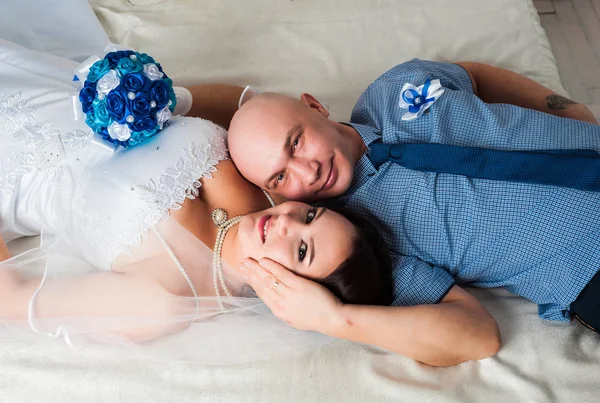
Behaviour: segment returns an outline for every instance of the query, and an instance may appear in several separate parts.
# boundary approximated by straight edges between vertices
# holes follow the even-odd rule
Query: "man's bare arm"
[[[439,304],[403,307],[397,306],[362,306],[347,304],[341,307],[343,321],[333,328],[330,335],[355,341],[376,345],[433,366],[451,366],[470,360],[479,360],[495,355],[500,348],[501,342],[498,326],[492,316],[474,297],[458,286],[454,286]]]
[[[493,316],[471,295],[455,284],[439,304],[404,307],[400,306],[364,306],[343,304],[328,290],[319,284],[298,276],[275,262],[265,259],[260,265],[253,261],[246,261],[242,270],[246,272],[249,283],[260,297],[276,316],[299,329],[316,331],[332,336],[382,347],[430,365],[439,366],[455,365],[465,361],[482,359],[495,355],[501,344],[499,330]],[[272,287],[277,280],[278,287]]]
[[[234,114],[238,108],[238,102],[244,88],[232,85],[222,84],[204,84],[200,85],[192,86],[186,88],[191,92],[193,99],[192,107],[187,116],[198,117],[209,120],[227,129]]]
[[[475,93],[486,103],[502,103],[511,104],[567,118],[598,124],[596,119],[587,107],[560,95],[528,78],[514,72],[482,63],[470,62],[461,62],[457,64],[463,67],[470,74]]]

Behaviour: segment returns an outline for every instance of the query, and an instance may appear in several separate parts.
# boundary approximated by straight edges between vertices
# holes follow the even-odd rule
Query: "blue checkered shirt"
[[[454,284],[488,288],[503,287],[538,304],[538,314],[544,319],[570,321],[569,307],[583,288],[600,268],[600,194],[557,187],[476,179],[455,175],[411,171],[389,161],[376,170],[364,154],[355,167],[353,183],[345,195],[329,201],[365,215],[375,223],[391,249],[394,266],[394,306],[438,303]],[[368,87],[354,108],[350,123],[360,134],[367,146],[380,137],[384,143],[411,142],[430,142],[508,150],[549,149],[600,149],[600,126],[554,116],[506,104],[486,104],[474,95],[469,75],[459,65],[413,60],[389,70]],[[400,91],[404,84],[422,85],[428,79],[440,79],[445,92],[424,115],[413,121],[401,121],[406,110],[399,108]]]

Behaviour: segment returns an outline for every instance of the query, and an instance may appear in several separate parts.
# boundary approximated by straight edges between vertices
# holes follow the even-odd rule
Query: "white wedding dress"
[[[220,298],[224,308],[217,304],[212,279],[212,251],[169,216],[169,210],[180,208],[185,199],[195,197],[200,186],[198,179],[210,176],[219,161],[227,158],[226,131],[214,124],[199,118],[174,117],[167,128],[144,144],[114,152],[95,142],[93,134],[84,121],[75,119],[73,96],[79,91],[72,81],[77,62],[45,52],[30,49],[0,38],[0,231],[7,242],[19,237],[41,235],[41,245],[0,264],[0,270],[16,268],[27,275],[36,274],[44,277],[37,293],[44,293],[45,287],[55,287],[75,275],[123,268],[129,264],[164,265],[166,254],[170,257],[168,269],[179,270],[192,286],[188,297],[172,296],[179,306],[177,314],[136,317],[105,317],[100,320],[80,317],[36,319],[36,299],[31,300],[28,321],[17,322],[0,319],[0,342],[63,340],[73,349],[89,348],[91,341],[135,348],[126,350],[148,352],[175,359],[196,360],[209,363],[241,361],[281,354],[294,353],[322,344],[328,339],[315,334],[297,331],[275,319],[257,298]],[[140,345],[135,345],[114,333],[129,327],[178,323],[193,324],[182,332]]]

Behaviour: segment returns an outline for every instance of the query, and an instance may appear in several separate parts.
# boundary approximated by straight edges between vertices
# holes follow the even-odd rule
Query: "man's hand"
[[[259,264],[250,258],[242,263],[242,271],[246,277],[249,284],[271,310],[275,316],[300,330],[311,330],[330,335],[335,334],[338,327],[342,325],[343,320],[340,312],[342,304],[329,290],[315,282],[296,275],[283,266],[269,259],[262,259]]]

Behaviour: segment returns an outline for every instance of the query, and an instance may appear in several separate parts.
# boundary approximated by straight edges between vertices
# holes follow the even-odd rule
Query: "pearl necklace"
[[[213,284],[220,308],[224,310],[224,306],[222,302],[220,289],[222,288],[224,292],[228,297],[233,297],[227,287],[224,279],[221,261],[221,257],[222,247],[227,233],[231,228],[240,223],[243,215],[239,215],[228,219],[227,213],[222,208],[217,208],[211,213],[211,217],[215,226],[219,228],[215,241],[213,257]],[[268,192],[263,190],[263,192],[273,207],[275,206],[275,202]]]
[[[227,214],[222,208],[217,208],[212,212],[211,217],[216,227],[219,227],[216,238],[215,243],[213,257],[213,284],[220,308],[225,309],[221,300],[221,295],[220,288],[222,287],[223,290],[228,297],[232,296],[225,283],[221,262],[221,256],[222,248],[227,232],[241,221],[243,215],[236,216],[230,219],[227,218]]]

